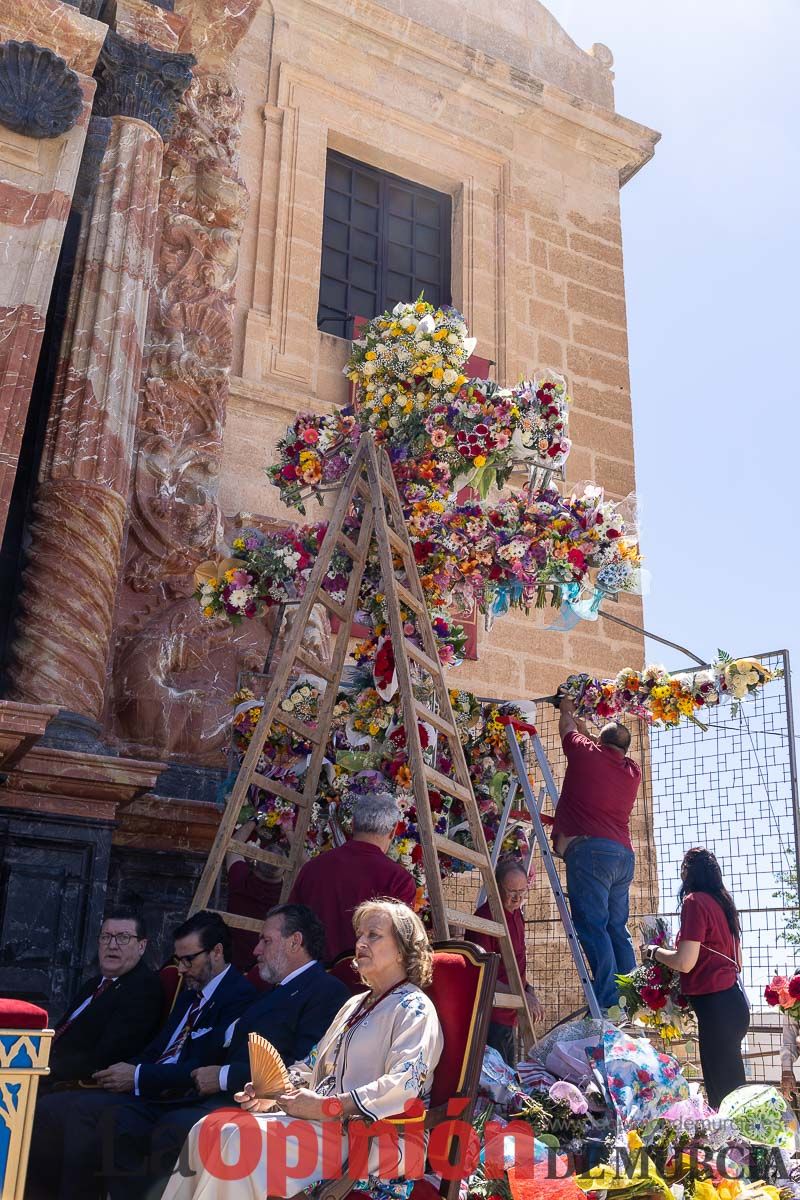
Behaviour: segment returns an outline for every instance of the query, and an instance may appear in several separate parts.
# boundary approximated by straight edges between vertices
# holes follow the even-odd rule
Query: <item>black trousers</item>
[[[487,1044],[498,1051],[506,1063],[513,1068],[516,1064],[516,1050],[515,1027],[494,1021],[490,1021],[488,1029]]]
[[[716,1109],[724,1097],[746,1082],[741,1043],[749,1028],[750,1012],[744,993],[738,983],[723,991],[690,996],[690,1004],[697,1017],[700,1059],[708,1102]]]
[[[31,1144],[25,1200],[104,1200],[109,1193],[113,1200],[150,1200],[160,1195],[179,1157],[183,1143],[191,1127],[211,1110],[232,1103],[224,1093],[188,1102],[157,1103],[132,1096],[96,1090],[55,1093],[41,1098],[37,1104]]]

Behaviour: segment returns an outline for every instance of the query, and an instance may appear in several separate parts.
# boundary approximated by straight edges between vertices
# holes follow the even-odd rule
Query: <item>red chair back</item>
[[[491,998],[494,980],[487,986],[487,976],[491,973],[492,957],[471,944],[451,942],[435,947],[432,983],[426,990],[436,1009],[442,1027],[444,1047],[435,1071],[431,1099],[431,1109],[445,1103],[452,1098],[468,1094],[472,1084],[477,1085],[485,1042],[487,1022],[484,1018],[492,1005],[484,1003]],[[474,1057],[477,1069],[470,1074],[469,1067]]]
[[[162,1027],[169,1017],[182,987],[182,979],[175,964],[169,963],[160,969],[159,976],[162,992],[162,1002],[161,1023]]]
[[[353,951],[348,951],[338,956],[336,960],[327,968],[328,972],[342,982],[353,995],[364,992],[368,989],[361,981],[358,974],[352,969]]]

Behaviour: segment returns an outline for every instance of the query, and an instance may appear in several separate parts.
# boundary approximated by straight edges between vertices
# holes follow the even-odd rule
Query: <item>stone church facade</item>
[[[8,0],[0,17],[0,529],[2,696],[0,703],[0,829],[3,838],[1,988],[62,998],[91,957],[103,907],[110,899],[137,898],[163,933],[184,910],[213,835],[227,766],[230,699],[240,673],[261,666],[271,631],[261,626],[228,630],[204,620],[191,596],[196,565],[222,552],[239,526],[288,518],[263,474],[277,439],[299,409],[327,410],[348,398],[342,374],[354,318],[407,284],[461,308],[495,379],[508,383],[548,366],[566,375],[573,400],[567,479],[592,479],[620,497],[635,488],[619,202],[620,187],[651,158],[658,134],[615,113],[611,53],[602,45],[580,50],[537,0],[457,2],[334,0]],[[460,667],[453,682],[484,695],[529,698],[547,694],[572,670],[612,673],[643,658],[640,635],[602,621],[567,634],[548,631],[549,614],[509,616],[478,636],[479,658]],[[641,602],[626,596],[614,612],[640,626]],[[651,832],[643,817],[636,836],[647,858]]]

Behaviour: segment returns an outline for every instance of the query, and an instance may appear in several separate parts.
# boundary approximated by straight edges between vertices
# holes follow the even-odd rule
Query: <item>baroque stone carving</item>
[[[54,138],[70,130],[76,123],[82,111],[83,99],[79,77],[60,56],[47,48],[36,45],[29,41],[21,42],[10,40],[0,44],[0,124],[18,133],[35,138]]]
[[[204,47],[192,84],[179,106],[174,132],[165,152],[160,202],[161,234],[157,278],[150,309],[144,385],[139,416],[127,555],[120,606],[112,701],[115,732],[129,751],[186,758],[198,763],[220,765],[230,716],[229,699],[238,671],[262,665],[269,631],[263,625],[231,633],[204,619],[192,597],[194,568],[223,542],[224,530],[217,494],[232,348],[234,290],[248,194],[236,168],[243,100],[231,77],[231,56],[260,1],[215,3],[213,18],[198,4],[190,8],[192,45]]]
[[[101,116],[128,116],[149,122],[166,141],[171,135],[179,100],[192,80],[192,67],[196,61],[193,55],[165,52],[141,43],[134,42],[110,30],[99,56],[95,73],[98,83],[94,111]]]

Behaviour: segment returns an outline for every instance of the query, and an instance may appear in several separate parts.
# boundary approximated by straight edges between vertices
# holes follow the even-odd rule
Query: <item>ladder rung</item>
[[[326,591],[321,587],[317,593],[317,601],[322,604],[331,612],[338,617],[339,621],[346,621],[346,612],[344,606],[337,601]]]
[[[358,555],[358,550],[356,544],[346,535],[341,530],[337,536],[337,541],[341,547],[345,550],[354,562]]]
[[[254,918],[250,918],[220,910],[208,909],[206,911],[212,912],[222,917],[227,925],[236,928],[256,932],[260,932],[264,922]]]
[[[287,870],[289,861],[286,856],[267,851],[251,843],[243,843],[232,839],[229,844],[230,850],[240,853],[247,858],[273,866],[284,872]]]
[[[307,802],[303,794],[285,785],[281,782],[255,772],[252,777],[252,782],[261,788],[270,791],[281,798],[299,807],[305,807]]]
[[[301,647],[296,651],[295,660],[311,671],[331,683],[334,678],[334,673],[329,665],[321,662],[316,656],[305,649],[305,648]]]
[[[386,531],[390,545],[407,560],[413,557],[413,552],[409,544],[402,539],[392,528],[387,525]]]
[[[442,835],[434,833],[433,839],[435,847],[439,853],[445,854],[458,860],[469,863],[482,868],[489,868],[489,863],[486,856],[476,851]]]
[[[427,618],[427,609],[424,601],[418,599],[405,586],[398,582],[395,583],[398,598],[405,604],[419,615],[425,615]]]
[[[421,721],[426,721],[431,724],[434,728],[447,735],[457,737],[457,731],[454,726],[440,715],[429,710],[422,702],[415,700],[414,705],[416,713]]]
[[[426,778],[436,789],[467,803],[473,801],[473,795],[471,790],[444,775],[426,764],[425,773]]]
[[[385,496],[389,499],[395,499],[395,491],[387,479],[386,479],[381,472],[378,477],[381,490],[384,496]]]
[[[321,734],[319,728],[309,726],[292,715],[278,707],[273,718],[273,723],[278,723],[283,725],[297,734],[301,737],[310,741],[315,744],[319,742],[321,738]]]
[[[407,639],[404,639],[406,652],[412,658],[419,664],[430,674],[438,677],[441,673],[441,665],[433,660],[426,652]]]
[[[363,476],[359,476],[355,489],[365,500],[372,500],[372,494],[368,482]]]
[[[525,1001],[519,995],[511,993],[495,993],[492,1004],[496,1007],[514,1009],[521,1009],[525,1007]]]
[[[450,925],[458,925],[502,939],[507,936],[505,927],[498,922],[478,917],[471,913],[446,907],[444,912],[445,918]]]

